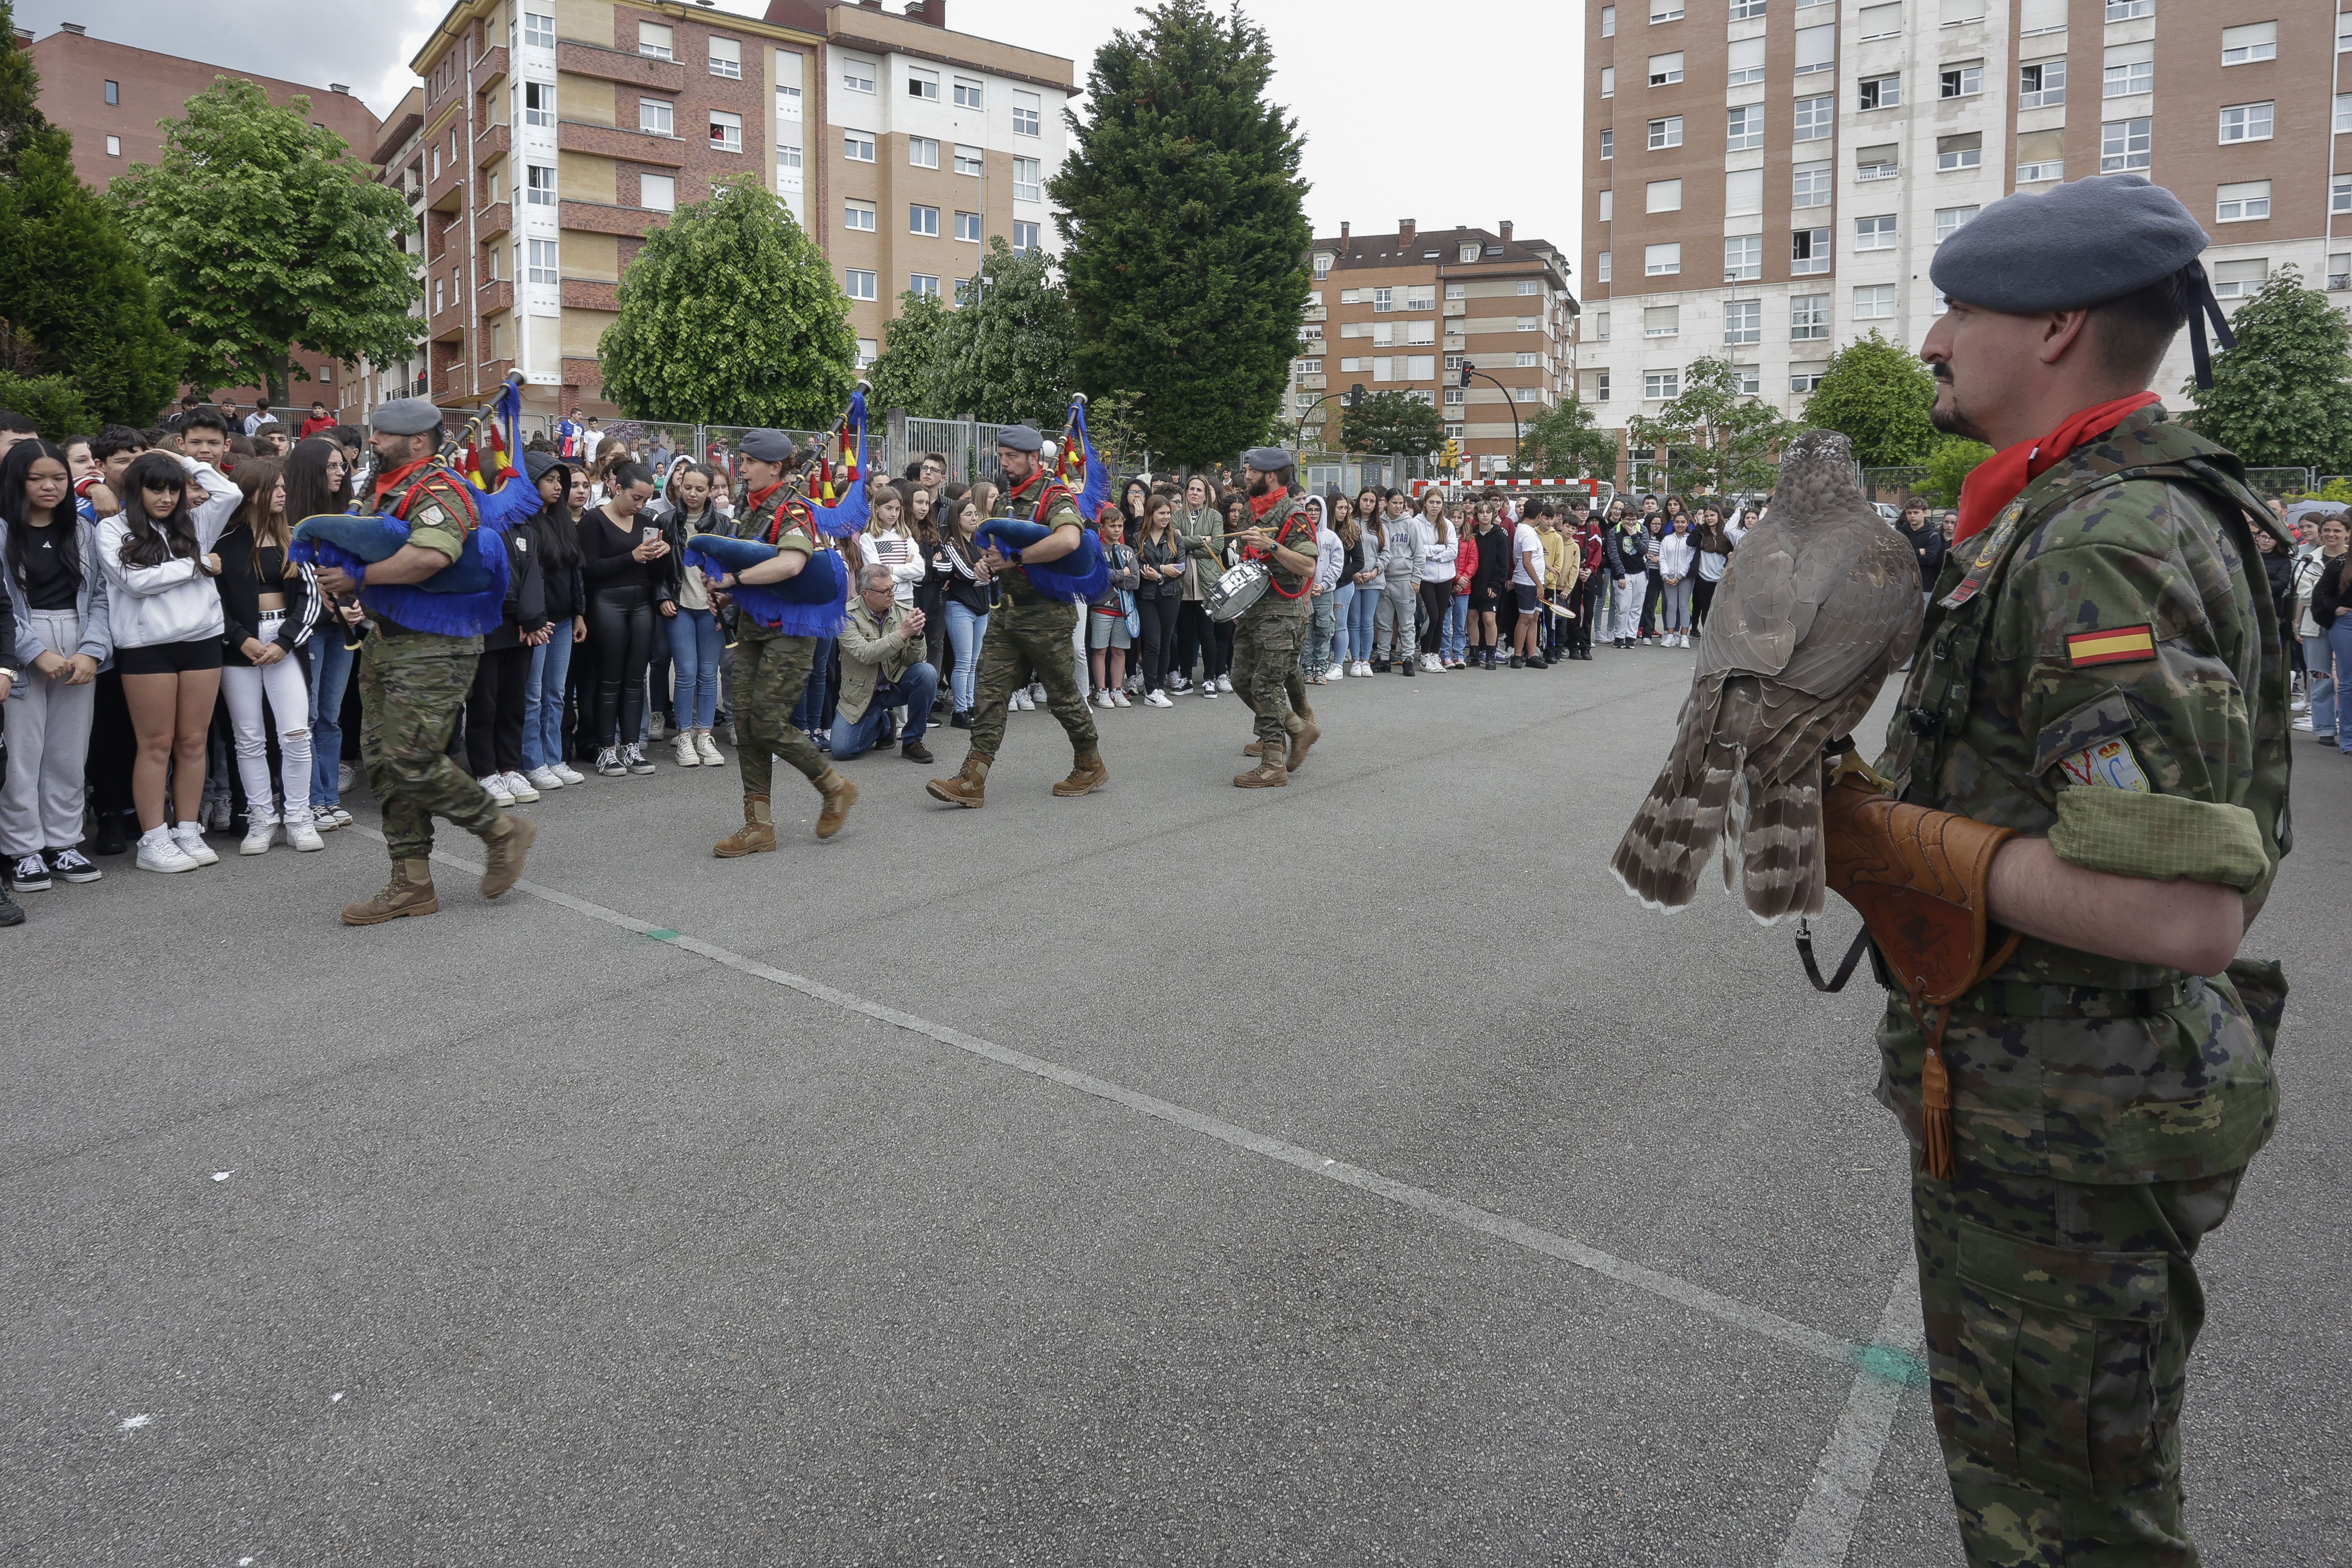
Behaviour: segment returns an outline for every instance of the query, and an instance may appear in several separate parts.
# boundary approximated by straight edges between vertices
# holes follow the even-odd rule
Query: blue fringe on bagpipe
[[[1055,562],[1044,563],[1022,563],[1021,567],[1033,585],[1049,598],[1090,601],[1108,588],[1109,568],[1095,531],[1082,528],[1079,547]],[[1002,517],[986,521],[976,531],[975,542],[984,546],[993,536],[1004,554],[1022,550],[1044,541],[1053,531],[1043,524]]]
[[[485,635],[499,626],[511,574],[503,537],[515,524],[536,514],[541,505],[534,485],[512,474],[495,491],[486,492],[455,474],[476,499],[481,523],[467,533],[459,557],[448,566],[418,584],[362,584],[362,606],[411,630],[458,637]],[[305,519],[294,529],[290,557],[295,563],[337,568],[357,575],[363,567],[390,558],[409,541],[409,526],[404,520],[378,514],[324,514]]]
[[[823,549],[812,554],[799,574],[779,584],[737,584],[724,590],[741,613],[761,625],[787,636],[824,638],[837,636],[846,618],[847,573],[839,554]],[[777,549],[761,541],[738,539],[723,535],[703,534],[691,537],[684,545],[683,559],[714,579],[725,573],[740,573],[775,556]]]

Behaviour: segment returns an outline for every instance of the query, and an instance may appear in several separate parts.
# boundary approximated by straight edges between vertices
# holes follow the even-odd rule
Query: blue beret
[[[1045,440],[1038,429],[1025,425],[1013,425],[1001,427],[997,443],[1000,448],[1032,454],[1041,452]]]
[[[378,405],[371,416],[371,424],[377,432],[404,436],[429,433],[444,423],[443,411],[427,397],[407,397],[386,402]]]
[[[795,447],[791,437],[781,431],[763,428],[748,430],[738,443],[738,448],[746,457],[762,462],[787,464],[792,462],[795,455]]]
[[[1266,447],[1248,450],[1244,458],[1245,467],[1255,471],[1271,473],[1296,467],[1297,456],[1285,448]]]
[[[1932,281],[1947,297],[1996,311],[2022,314],[2093,307],[2145,288],[2188,268],[2208,246],[2208,237],[2174,193],[2137,174],[2096,175],[2054,187],[2044,195],[2016,194],[1990,204],[1937,247],[1929,271]]]

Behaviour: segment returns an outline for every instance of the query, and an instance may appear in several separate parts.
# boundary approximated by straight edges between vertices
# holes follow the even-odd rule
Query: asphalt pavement
[[[525,808],[542,826],[523,888],[488,905],[461,864],[439,865],[440,914],[355,931],[334,914],[383,882],[382,846],[347,829],[318,855],[271,854],[164,878],[109,859],[103,882],[25,895],[30,922],[0,935],[8,986],[0,1039],[0,1563],[50,1564],[1563,1564],[1953,1565],[1961,1559],[1915,1362],[1903,1142],[1873,1098],[1874,988],[1816,996],[1783,929],[1764,930],[1712,889],[1676,917],[1644,911],[1609,880],[1605,861],[1665,751],[1691,656],[1607,650],[1554,669],[1349,680],[1314,692],[1327,736],[1287,790],[1235,791],[1248,716],[1236,698],[1098,714],[1110,785],[1077,802],[1048,797],[1069,751],[1050,714],[1017,714],[977,814],[928,800],[964,737],[935,731],[931,769],[884,753],[845,764],[865,793],[837,840],[814,842],[814,795],[780,769],[778,854],[720,863],[709,847],[740,819],[733,767],[592,782]],[[2346,1562],[2352,1535],[2352,1263],[2344,1242],[2352,763],[2296,738],[2295,848],[2248,947],[2288,964],[2282,1127],[2204,1255],[2211,1315],[2192,1371],[2185,1433],[2191,1521],[2210,1565]],[[470,863],[479,846],[445,826],[441,849]]]

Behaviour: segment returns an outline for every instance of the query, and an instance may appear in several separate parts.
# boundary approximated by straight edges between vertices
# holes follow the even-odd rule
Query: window
[[[1643,395],[1646,401],[1670,401],[1679,395],[1679,370],[1644,371]]]
[[[1832,164],[1826,161],[1797,163],[1792,166],[1792,207],[1799,209],[1831,205],[1832,200],[1833,182]]]
[[[1937,209],[1935,215],[1936,226],[1936,244],[1940,245],[1960,227],[1973,219],[1980,210],[1976,205],[1958,207]]]
[[[640,207],[660,211],[674,211],[676,205],[675,176],[663,174],[645,174],[640,176]]]
[[[1792,366],[1790,381],[1790,391],[1798,394],[1809,394],[1817,389],[1825,374],[1826,366]]]
[[[877,341],[860,338],[856,342],[856,368],[864,369],[872,365],[877,357],[878,346]]]
[[[2333,253],[2328,256],[2326,288],[2332,292],[2352,289],[2352,253]]]
[[[955,145],[952,153],[952,170],[957,175],[980,176],[983,174],[983,153],[981,148],[961,145]]]
[[[1602,6],[1600,15],[1600,37],[1612,37],[1615,36],[1616,28],[1616,9],[1614,5]]]
[[[2352,174],[2335,175],[2331,183],[2329,211],[2334,214],[2352,214]]]
[[[1835,63],[1835,25],[1823,25],[1801,28],[1796,32],[1795,74],[1799,76],[1833,70]]]
[[[107,155],[110,157],[121,157],[121,142],[119,135],[108,135],[105,139]]]
[[[1654,25],[1681,20],[1685,13],[1681,0],[1651,0],[1650,21]]]
[[[1408,285],[1406,291],[1405,309],[1418,310],[1427,310],[1435,309],[1435,285]],[[1536,289],[1532,279],[1519,284],[1518,292],[1524,294],[1535,292]]]
[[[2155,14],[2155,0],[2106,0],[2105,10],[2105,21],[2111,23],[2149,17]]]
[[[849,201],[845,204],[844,226],[846,230],[870,233],[877,230],[877,209],[872,204],[860,201]]]
[[[1409,346],[1433,346],[1436,341],[1436,321],[1431,319],[1405,322],[1405,342]],[[1521,330],[1535,330],[1531,327],[1523,325]],[[1521,318],[1523,323],[1529,319]]]
[[[2147,45],[2131,47],[2142,58],[2111,61],[2105,65],[2103,74],[2103,97],[2110,99],[2150,92],[2153,85],[2153,59]]]
[[[1586,373],[1591,400],[1596,402],[1607,402],[1611,395],[1611,375],[1609,370],[1602,369],[1597,371]]]
[[[1043,201],[1042,182],[1042,163],[1041,159],[1015,157],[1013,161],[1013,175],[1014,200],[1038,202]]]
[[[552,48],[555,43],[555,24],[553,16],[525,12],[523,18],[523,41],[526,46]]]
[[[1327,279],[1336,258],[1328,253],[1317,253],[1313,258],[1313,274],[1315,280],[1320,282]]]
[[[1827,340],[1831,334],[1831,296],[1827,294],[1792,295],[1790,299],[1790,337],[1792,341]]]
[[[1464,389],[1457,387],[1451,387],[1444,390],[1444,404],[1450,405],[1459,405],[1466,403],[1466,395]]]
[[[1723,342],[1727,346],[1755,344],[1760,342],[1762,301],[1759,300],[1725,301]]]
[[[1445,298],[1450,300],[1459,300],[1466,298],[1466,285],[1460,283],[1450,283],[1445,286]]]
[[[1864,41],[1900,37],[1902,28],[1902,5],[1895,3],[1865,5],[1861,9],[1859,37]]]
[[[1041,135],[1041,97],[1037,93],[1015,90],[1013,95],[1013,131],[1016,135],[1037,136]]]
[[[911,98],[932,102],[938,101],[940,97],[940,84],[937,71],[916,68],[909,70],[908,80],[908,95]]]
[[[2256,292],[2267,279],[2267,258],[2256,258],[2221,261],[2212,265],[2213,291],[2219,299],[2241,298]]]
[[[849,299],[860,300],[875,300],[877,297],[877,274],[870,270],[850,269],[845,272],[845,291]]]
[[[1595,312],[1592,318],[1591,339],[1596,342],[1607,342],[1611,340],[1612,323],[1612,310],[1602,310]],[[1448,369],[1457,369],[1460,356],[1448,356]]]
[[[1644,270],[1646,277],[1678,275],[1681,270],[1681,246],[1678,241],[1647,246],[1644,252]]]
[[[803,150],[799,146],[780,144],[777,148],[777,163],[779,170],[799,170],[803,167]]]
[[[940,143],[935,138],[909,137],[908,142],[910,166],[935,169],[940,168]]]
[[[1601,82],[1600,96],[1604,99],[1613,97],[1615,86],[1615,67],[1603,67],[1601,73]]]
[[[983,85],[979,81],[958,77],[952,83],[953,104],[957,109],[980,110],[984,107]]]
[[[1834,131],[1833,98],[1828,95],[1796,100],[1794,141],[1801,142],[1831,138]]]
[[[1764,143],[1765,110],[1761,104],[1730,108],[1727,112],[1727,151],[1735,152],[1761,149]]]
[[[1897,144],[1890,143],[1862,147],[1857,150],[1857,180],[1864,182],[1896,178],[1899,174]]]
[[[909,222],[908,234],[917,236],[936,237],[940,234],[940,211],[939,207],[912,203],[909,207]]]
[[[1602,250],[1596,253],[1595,263],[1595,280],[1605,283],[1612,281],[1612,251]]]
[[[1645,184],[1645,212],[1652,214],[1681,211],[1683,181],[1672,180],[1650,182]]]
[[[1980,132],[1941,137],[1937,141],[1937,166],[1939,172],[1952,172],[1976,169],[1981,165],[1982,137]]]
[[[741,122],[740,114],[727,111],[711,110],[709,116],[709,144],[712,150],[740,153],[742,148]]]
[[[1983,63],[1979,60],[1961,62],[1941,68],[1939,74],[1939,98],[1945,100],[1975,95],[1982,91]]]
[[[1537,352],[1520,351],[1515,354],[1515,368],[1539,368],[1541,357]]]
[[[2063,131],[2053,131],[2022,133],[2017,138],[2017,182],[2021,184],[2056,181],[2063,178]]]
[[[2273,135],[2274,106],[2271,101],[2225,107],[2221,111],[2220,141],[2222,144],[2271,140]]]
[[[524,121],[527,126],[551,126],[555,119],[555,88],[553,83],[525,82],[522,89]]]
[[[528,281],[534,284],[552,284],[559,281],[558,258],[558,245],[555,240],[531,239],[527,241]]]
[[[1013,224],[1013,249],[1015,256],[1024,256],[1039,248],[1041,226],[1038,223],[1017,221]]]
[[[1763,209],[1763,171],[1759,168],[1727,173],[1725,177],[1725,213],[1727,216],[1745,216],[1760,215]]]
[[[446,280],[436,276],[434,282],[434,299],[433,312],[437,315],[446,308]]]
[[[740,44],[739,40],[714,37],[708,40],[708,63],[709,75],[740,80],[741,75]]]
[[[875,91],[875,68],[870,62],[845,58],[843,64],[843,89],[846,91],[871,94]]]
[[[870,134],[853,131],[845,132],[844,155],[847,161],[872,163],[876,162],[876,142]]]
[[[954,234],[957,240],[975,243],[982,241],[982,215],[959,211],[954,216]]]
[[[121,100],[119,82],[110,79],[103,82],[103,98],[106,104],[111,106],[119,106]]]
[[[1765,39],[1759,37],[1731,42],[1728,47],[1728,85],[1733,87],[1759,83],[1765,79]]]
[[[1684,79],[1684,56],[1681,51],[1650,57],[1648,64],[1648,84],[1653,87],[1680,83]]]
[[[938,299],[940,293],[940,279],[936,275],[910,274],[908,291],[919,298]]]
[[[1984,19],[1986,6],[1985,0],[1939,0],[1939,26],[1951,26],[1980,22]]]
[[[551,166],[526,165],[526,200],[529,205],[552,205],[556,201],[556,170]]]
[[[1800,276],[1829,272],[1832,258],[1832,230],[1826,227],[1796,228],[1792,231],[1791,274]]]
[[[1733,21],[1763,19],[1767,9],[1766,0],[1730,0],[1728,18]]]
[[[1476,244],[1465,244],[1459,247],[1459,260],[1465,264],[1479,261],[1482,248]]]
[[[673,59],[673,29],[670,25],[647,22],[639,22],[638,55],[666,60]]]
[[[2100,173],[2146,171],[2150,167],[2151,121],[2146,118],[2103,122]]]
[[[1886,284],[1858,287],[1853,289],[1853,316],[1856,321],[1893,320],[1895,313],[1896,285]]]
[[[1522,316],[1515,319],[1515,330],[1523,332],[1534,332],[1541,330],[1541,321],[1539,317]],[[1416,327],[1433,323],[1412,323]]]
[[[650,99],[640,99],[639,130],[645,132],[667,136],[674,135],[673,107],[668,101]]]
[[[2336,133],[2352,132],[2352,93],[2342,93],[2336,95],[2334,101],[2333,129]]]
[[[1684,140],[1684,120],[1680,115],[1649,121],[1647,130],[1647,148],[1653,151],[1682,146]]]
[[[1895,74],[1861,79],[1859,83],[1857,107],[1861,110],[1871,110],[1899,106],[1901,102],[1900,75]]]
[[[2064,32],[2067,26],[2067,10],[2070,0],[2021,0],[2019,9],[2020,33],[2025,37]]]
[[[2218,189],[2217,221],[2223,223],[2254,221],[2271,216],[2271,181],[2263,181],[2222,184]]]
[[[1856,232],[1855,248],[1859,251],[1889,250],[1896,248],[1898,218],[1895,215],[1858,217],[1855,221]]]
[[[1601,128],[1599,132],[1599,158],[1602,161],[1613,160],[1613,128]]]
[[[2065,102],[2066,61],[2063,58],[2049,59],[2021,65],[2018,106],[2021,110],[2055,107]]]
[[[1761,235],[1727,237],[1724,242],[1724,279],[1727,282],[1758,280],[1761,278],[1763,242]]]
[[[1372,289],[1372,308],[1376,313],[1391,312],[1395,309],[1394,289],[1387,286]]]
[[[2273,59],[2277,53],[2277,24],[2275,20],[2223,28],[2221,63],[2225,67]]]

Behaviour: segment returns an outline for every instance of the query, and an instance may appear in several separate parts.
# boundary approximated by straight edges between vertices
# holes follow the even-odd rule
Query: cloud
[[[155,4],[153,0],[16,0],[16,25],[45,37],[67,21],[82,25],[92,37],[216,66],[233,73],[278,78],[325,90],[331,81],[345,82],[381,119],[416,81],[407,63],[446,6],[436,0],[376,0],[365,5],[335,0],[320,5],[232,7]]]

